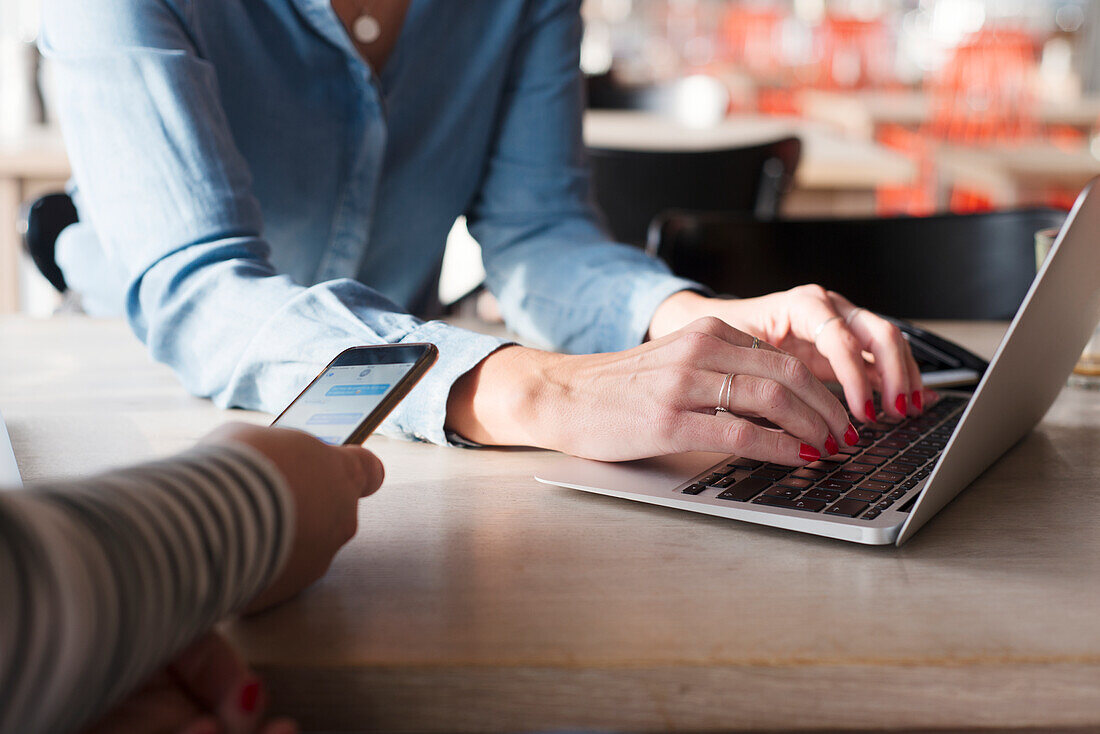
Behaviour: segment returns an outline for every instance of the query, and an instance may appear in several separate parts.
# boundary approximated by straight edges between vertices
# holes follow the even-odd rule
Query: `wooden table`
[[[60,190],[70,174],[68,162],[60,136],[56,131],[48,129],[30,130],[16,138],[0,137],[0,314],[18,311],[20,304],[20,281],[19,277],[21,238],[17,225],[21,206],[25,202],[47,190]]]
[[[733,115],[712,128],[691,128],[654,113],[590,110],[585,115],[584,135],[586,143],[596,147],[675,150],[699,150],[750,145],[794,135],[802,139],[803,149],[793,188],[784,203],[784,213],[805,216],[873,215],[875,208],[875,190],[881,185],[907,185],[917,175],[913,163],[902,155],[870,141],[841,135],[824,124],[798,118],[755,115]]]
[[[359,534],[338,557],[326,578],[295,600],[262,616],[232,625],[229,631],[269,682],[278,710],[296,715],[308,730],[706,730],[1094,728],[1100,725],[1100,393],[1066,389],[1042,424],[902,548],[866,547],[543,486],[530,477],[548,454],[529,450],[468,451],[379,439],[369,441],[388,467],[385,487],[361,505]],[[224,412],[185,394],[167,368],[151,364],[122,324],[75,318],[40,322],[0,317],[0,402],[26,479],[80,474],[181,449],[219,422],[230,419],[267,420],[265,415]],[[943,324],[940,329],[989,356],[1004,324]]]

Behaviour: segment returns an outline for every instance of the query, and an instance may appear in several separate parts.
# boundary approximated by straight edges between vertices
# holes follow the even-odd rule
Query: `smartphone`
[[[290,404],[273,422],[272,426],[302,430],[329,444],[338,445],[363,443],[436,361],[438,350],[434,345],[425,343],[353,347],[341,352]]]

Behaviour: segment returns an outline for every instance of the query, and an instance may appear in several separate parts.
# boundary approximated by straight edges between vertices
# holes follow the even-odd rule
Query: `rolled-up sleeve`
[[[335,354],[352,345],[429,341],[438,346],[441,360],[381,427],[385,433],[445,444],[445,402],[454,381],[502,344],[502,340],[415,318],[377,292],[354,280],[334,280],[306,287],[277,272],[264,239],[260,206],[252,192],[249,168],[236,146],[221,104],[214,68],[201,55],[187,26],[188,3],[157,0],[92,0],[80,3],[46,0],[43,9],[42,51],[53,61],[58,89],[59,114],[80,196],[82,226],[92,227],[105,255],[126,281],[125,306],[128,322],[154,358],[171,366],[188,390],[226,407],[242,407],[273,412],[281,410]]]
[[[677,291],[702,289],[698,284],[672,276],[663,263],[630,246],[613,243],[599,225],[589,197],[589,179],[582,142],[583,95],[579,65],[581,21],[579,0],[528,1],[528,18],[516,46],[508,84],[498,117],[498,131],[479,193],[468,215],[469,230],[482,246],[488,284],[500,301],[505,321],[519,333],[556,349],[579,353],[623,350],[642,343],[658,304]]]

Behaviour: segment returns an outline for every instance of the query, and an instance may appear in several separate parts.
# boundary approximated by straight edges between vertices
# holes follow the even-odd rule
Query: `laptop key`
[[[803,478],[791,476],[784,479],[779,482],[779,486],[800,490],[804,490],[810,487],[813,483],[811,480]]]
[[[763,468],[774,471],[780,471],[786,473],[791,472],[795,467],[785,465],[781,465],[773,463],[767,463]]]
[[[881,482],[893,484],[896,484],[905,479],[906,474],[902,473],[897,473],[886,471],[881,471],[874,475],[874,480]]]
[[[714,483],[714,487],[718,488],[723,489],[727,488],[733,484],[737,479],[733,476],[727,476]]]
[[[748,470],[755,469],[763,465],[763,462],[751,459],[737,458],[728,463],[727,467],[734,469],[746,469]]]
[[[861,489],[854,489],[846,495],[846,498],[860,500],[866,502],[877,502],[880,498],[880,494],[878,493]]]
[[[835,503],[826,510],[826,514],[831,514],[854,518],[869,507],[868,503],[855,499],[844,498]]]
[[[879,446],[876,446],[869,449],[868,448],[864,455],[881,456],[887,458],[892,457],[898,453],[898,450],[892,448]]]
[[[772,482],[766,479],[753,477],[749,477],[741,480],[721,493],[716,498],[743,502],[747,501],[772,485]]]
[[[894,488],[892,484],[891,484],[875,480],[867,480],[859,485],[859,488],[876,492],[881,493],[889,491]]]
[[[752,474],[752,477],[766,479],[774,481],[776,480],[783,479],[787,474],[787,472],[767,469],[759,469]]]
[[[882,465],[886,462],[886,458],[865,453],[858,458],[860,463],[876,466]]]
[[[804,468],[825,472],[830,472],[836,470],[841,466],[841,462],[834,460],[819,460],[809,464]],[[848,457],[844,457],[846,461]]]
[[[841,496],[840,492],[816,488],[807,492],[805,496],[807,498],[823,500],[829,502],[836,500]]]
[[[826,472],[807,468],[801,468],[793,472],[791,476],[813,480],[820,480],[826,476]]]
[[[825,507],[827,503],[821,500],[808,498],[796,499],[784,499],[786,498],[763,495],[754,500],[753,503],[763,505],[790,509],[794,509],[814,512],[818,512]]]
[[[846,471],[855,472],[862,474],[867,474],[872,472],[876,467],[856,461],[847,464],[844,468]]]
[[[708,489],[704,484],[694,483],[683,489],[681,493],[692,495],[697,495]]]
[[[765,491],[763,495],[770,497],[781,497],[789,499],[793,499],[797,497],[801,494],[800,490],[776,486]]]
[[[818,485],[818,488],[843,492],[852,488],[852,483],[833,479],[829,479],[822,482]]]
[[[831,478],[837,480],[847,482],[852,482],[852,483],[860,481],[864,478],[864,475],[860,473],[848,471],[841,471],[834,474]]]

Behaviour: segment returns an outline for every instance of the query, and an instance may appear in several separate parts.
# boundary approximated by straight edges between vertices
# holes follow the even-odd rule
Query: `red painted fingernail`
[[[259,681],[252,681],[242,686],[239,696],[239,707],[244,712],[250,714],[255,711],[259,701],[261,689]]]
[[[832,455],[837,453],[839,447],[835,439],[831,435],[826,438],[825,447],[826,455]]]
[[[895,407],[898,413],[904,415],[907,411],[907,400],[905,394],[899,394],[896,399],[895,403]]]
[[[875,422],[876,416],[873,401],[869,399],[865,405],[865,414],[867,418],[868,422]]]
[[[859,440],[859,435],[853,425],[849,424],[848,428],[844,435],[844,440],[848,446],[854,446]]]
[[[804,460],[810,462],[819,460],[821,456],[820,452],[814,447],[804,443],[800,445],[799,457]]]
[[[923,411],[923,400],[922,395],[920,391],[913,391],[911,399],[913,405],[917,411]]]

